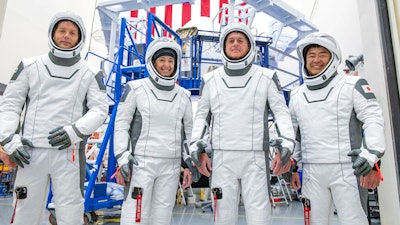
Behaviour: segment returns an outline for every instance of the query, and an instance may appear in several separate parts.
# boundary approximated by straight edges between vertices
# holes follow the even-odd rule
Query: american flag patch
[[[368,85],[363,85],[361,86],[365,94],[366,93],[373,93],[371,87]]]

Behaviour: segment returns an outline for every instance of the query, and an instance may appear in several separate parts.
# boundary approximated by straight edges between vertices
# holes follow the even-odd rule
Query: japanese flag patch
[[[365,79],[361,79],[357,81],[355,88],[357,91],[367,99],[369,100],[376,99],[376,98],[372,90],[372,89],[368,83]]]
[[[365,94],[366,93],[373,93],[372,90],[372,88],[368,85],[361,85],[361,87]]]

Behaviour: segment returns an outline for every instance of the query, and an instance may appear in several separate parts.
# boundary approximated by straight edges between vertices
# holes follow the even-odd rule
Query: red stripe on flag
[[[210,16],[210,0],[201,0],[201,16],[211,17]]]
[[[134,10],[130,11],[130,16],[136,18],[138,17],[138,10]]]
[[[228,0],[219,0],[219,9],[221,9],[223,5],[224,4],[228,4]],[[219,13],[219,17],[218,21],[221,23],[222,12]],[[227,10],[226,12],[225,10],[225,14],[228,14]]]
[[[154,14],[155,16],[156,12],[156,7],[152,7],[151,9],[150,7],[150,13]],[[154,26],[152,26],[152,36],[154,36]]]
[[[182,26],[183,26],[188,22],[191,20],[191,4],[189,3],[183,3],[182,6]]]
[[[244,6],[248,3],[242,3],[239,5]],[[239,13],[239,17],[241,15],[242,11],[241,9],[238,13]],[[248,24],[248,19],[246,19],[245,24]],[[242,19],[239,18],[239,22],[242,22]],[[248,13],[248,9],[246,9],[246,13]]]
[[[165,8],[165,15],[164,20],[165,24],[169,26],[171,29],[172,25],[172,12],[173,10],[172,5],[166,5]],[[164,31],[164,36],[167,36],[167,31]],[[171,34],[168,34],[169,37],[171,37]]]
[[[130,16],[133,18],[138,18],[138,10],[134,10],[130,11]],[[134,34],[134,39],[136,39],[137,35],[136,30]],[[137,28],[137,25],[134,26]]]

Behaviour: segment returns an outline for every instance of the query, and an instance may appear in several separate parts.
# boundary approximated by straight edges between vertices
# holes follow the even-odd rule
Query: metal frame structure
[[[228,4],[224,4],[217,15],[223,11],[223,26],[227,20],[232,21],[239,16],[239,20],[246,20],[251,24],[253,18],[247,18],[255,15],[254,11],[264,13],[277,20],[278,27],[273,34],[273,43],[269,45],[270,52],[265,51],[271,58],[266,60],[264,66],[271,68],[295,78],[295,79],[282,87],[286,90],[289,90],[291,86],[297,82],[302,84],[301,70],[299,65],[298,73],[287,71],[277,66],[278,62],[284,57],[298,60],[290,55],[295,48],[297,41],[308,34],[319,30],[315,26],[305,19],[304,14],[293,8],[281,0],[246,0],[242,1],[236,0],[229,0]],[[114,51],[116,43],[115,39],[116,37],[117,26],[120,13],[133,10],[144,9],[148,11],[151,7],[174,4],[187,3],[194,4],[195,0],[188,1],[178,0],[111,0],[99,3],[98,9],[103,26],[103,30],[110,53]],[[190,56],[192,69],[193,71],[190,79],[185,78],[180,76],[181,81],[181,85],[189,89],[200,87],[200,77],[197,75],[201,69],[199,63],[206,63],[207,59],[202,57],[199,51],[202,47],[204,42],[208,41],[216,42],[211,35],[209,41],[207,36],[199,33],[197,39],[192,38],[193,45],[199,48],[193,50],[194,55]],[[284,27],[288,27],[297,31],[297,37],[286,38],[281,34]],[[113,54],[109,54],[109,60],[113,61]],[[234,10],[242,11],[235,16]],[[278,44],[282,39],[286,39],[282,44]],[[249,12],[248,16],[243,12]],[[248,4],[243,6],[243,2]],[[210,63],[216,63],[211,60]]]
[[[105,33],[106,40],[109,41],[109,59],[103,58],[90,51],[86,56],[92,55],[102,58],[104,62],[111,63],[111,70],[106,79],[106,86],[112,89],[112,95],[109,96],[113,103],[110,107],[111,114],[108,125],[103,138],[97,158],[94,165],[88,165],[87,170],[87,176],[88,184],[85,191],[85,212],[92,212],[97,209],[104,208],[109,208],[115,205],[122,204],[122,200],[113,200],[106,196],[106,183],[97,183],[98,175],[102,168],[102,162],[106,151],[108,150],[108,162],[105,182],[116,182],[112,176],[115,172],[116,162],[114,155],[114,124],[119,101],[121,97],[124,83],[130,80],[143,78],[149,76],[145,68],[145,54],[148,44],[152,41],[154,36],[164,36],[168,35],[173,36],[180,45],[184,42],[190,42],[191,73],[189,77],[178,76],[178,80],[182,86],[196,93],[200,86],[202,72],[201,67],[202,63],[216,64],[220,64],[222,59],[214,58],[204,58],[202,54],[203,52],[204,43],[208,42],[215,43],[219,43],[219,32],[211,32],[199,31],[193,36],[181,39],[179,35],[153,14],[148,13],[147,26],[145,33],[146,43],[135,43],[135,39],[132,35],[136,32],[142,32],[136,28],[136,25],[128,23],[125,18],[121,18],[119,33],[119,46],[116,48],[116,35],[119,16],[121,12],[139,9],[149,9],[150,7],[187,2],[188,1],[178,0],[167,1],[161,0],[154,1],[140,0],[114,0],[100,3],[98,9],[101,17],[106,18],[112,22],[108,24],[110,32],[107,36]],[[273,11],[275,19],[279,16],[287,19],[289,14],[293,15],[293,11],[283,10],[277,10],[283,8],[275,4],[279,1],[251,1],[247,1],[247,3],[260,10],[268,9],[269,12],[263,11],[269,14]],[[264,67],[270,67],[269,61],[269,46],[272,42],[272,38],[268,37],[256,37],[256,45],[258,48],[257,60],[258,64]],[[300,20],[291,17],[292,21],[289,26],[297,27],[303,29],[304,26],[309,28],[305,32],[311,32],[315,30],[312,26],[308,25],[304,20]],[[116,80],[110,80],[114,74]],[[113,55],[114,49],[117,49],[117,53]],[[281,52],[286,55],[289,56],[288,52]],[[195,0],[189,1],[193,5]],[[262,2],[262,6],[256,5]]]
[[[112,63],[111,70],[107,77],[106,85],[113,88],[113,92],[114,96],[110,96],[113,102],[110,108],[111,113],[106,131],[103,137],[97,157],[94,164],[86,164],[86,180],[88,183],[85,189],[84,196],[84,209],[85,213],[84,217],[86,222],[93,223],[96,217],[94,211],[103,208],[111,208],[117,205],[122,205],[123,199],[112,199],[107,194],[107,182],[115,182],[114,175],[116,171],[116,160],[114,154],[114,125],[119,101],[121,97],[124,85],[129,80],[142,78],[148,76],[148,72],[145,68],[145,54],[147,46],[156,37],[167,36],[173,36],[180,46],[182,42],[178,34],[175,32],[153,14],[148,13],[146,41],[141,52],[133,37],[132,24],[129,24],[125,18],[121,19],[118,51],[113,61],[102,57],[92,52],[88,52],[85,59],[90,55],[99,57],[104,61]],[[105,173],[105,182],[98,182],[99,174],[102,170],[103,160],[105,154],[108,149],[107,167]],[[48,205],[47,207],[51,214],[49,219],[52,224],[56,224],[56,218],[54,209],[49,206],[52,199],[52,193],[50,192],[48,198]],[[111,86],[109,83],[113,73],[116,77]],[[139,61],[140,65],[134,65],[135,60]]]
[[[201,69],[201,64],[211,64],[222,65],[222,62],[220,58],[207,58],[203,57],[203,48],[206,43],[212,43],[215,45],[219,45],[220,36],[220,32],[199,30],[195,30],[197,31],[191,36],[182,38],[183,43],[190,47],[190,54],[186,57],[190,59],[191,75],[184,77],[181,73],[178,79],[179,84],[193,93],[191,94],[197,95],[201,84],[201,75],[205,73]],[[269,61],[268,63],[269,53],[269,46],[272,42],[272,38],[260,36],[256,36],[256,46],[258,49],[256,64],[257,64],[263,67],[269,67]],[[181,30],[177,30],[177,33],[181,33],[183,29]]]
[[[12,195],[13,184],[12,180],[13,172],[8,166],[6,166],[4,162],[0,160],[0,196],[7,196]]]
[[[306,20],[304,14],[296,10],[282,1],[283,0],[265,0],[261,1],[257,0],[246,0],[247,3],[255,8],[258,12],[262,12],[267,14],[282,23],[282,27],[289,27],[293,29],[298,32],[297,38],[293,39],[292,42],[288,46],[292,48],[290,48],[284,51],[289,54],[294,50],[293,46],[301,39],[310,33],[318,31],[317,27]]]
[[[121,22],[118,51],[114,61],[108,79],[114,72],[115,76],[114,93],[113,99],[114,103],[108,125],[94,166],[91,166],[90,171],[89,182],[85,191],[85,212],[89,212],[102,208],[108,208],[122,203],[122,200],[113,200],[105,195],[105,188],[103,183],[98,184],[96,181],[101,168],[103,158],[108,146],[108,162],[106,174],[106,182],[115,182],[115,179],[111,176],[115,173],[116,163],[114,155],[114,124],[119,101],[121,96],[124,85],[121,78],[125,77],[127,81],[149,76],[145,66],[145,53],[148,45],[154,38],[155,35],[159,37],[169,35],[173,36],[180,45],[182,42],[178,34],[171,29],[158,18],[154,15],[148,12],[148,21],[146,39],[146,44],[145,44],[142,52],[138,51],[138,48],[132,36],[130,29],[133,26],[127,22],[125,18],[122,18]],[[140,61],[140,65],[133,65],[134,58]],[[126,40],[130,40],[130,42],[126,44]],[[96,190],[100,187],[100,191]]]
[[[195,0],[111,0],[105,1],[99,3],[97,7],[100,16],[104,34],[106,41],[108,45],[109,53],[110,60],[113,60],[113,54],[115,47],[116,39],[118,36],[114,35],[117,34],[120,13],[129,11],[134,10],[144,9],[148,11],[153,7],[168,5],[172,4],[187,3],[194,4]]]

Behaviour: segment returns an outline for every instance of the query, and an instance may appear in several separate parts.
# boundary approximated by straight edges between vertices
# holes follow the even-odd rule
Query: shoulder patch
[[[361,78],[361,79],[358,80],[355,87],[356,90],[367,99],[376,99],[376,98],[371,88],[366,80]]]
[[[93,74],[97,74],[100,70],[100,69],[92,65],[87,64],[88,68]]]
[[[219,71],[223,70],[223,67],[220,67],[216,69],[205,74],[201,76],[201,82],[200,87],[199,94],[201,97],[203,89],[206,83],[214,77],[214,74],[219,73]]]
[[[297,87],[290,92],[290,96],[293,96],[297,94],[301,91],[300,88],[304,85],[301,85]]]
[[[277,87],[278,91],[282,91],[282,88],[280,82],[276,73],[274,73],[272,77],[272,79]]]
[[[103,81],[103,72],[99,71],[98,72],[95,76],[95,79],[98,85],[100,90],[106,90],[106,87]]]
[[[191,95],[191,92],[188,90],[182,87],[181,87],[183,91],[184,95],[185,94],[189,99]]]
[[[132,84],[132,88],[135,89],[136,89],[143,86],[145,79],[135,79],[137,80],[132,80],[127,83],[127,87],[129,83],[131,86]]]
[[[11,76],[11,80],[16,80],[22,71],[23,70],[29,66],[35,63],[38,57],[29,57],[31,58],[26,58],[21,61],[18,66],[15,70],[12,77]]]
[[[22,61],[25,67],[26,67],[32,64],[36,63],[37,60],[41,58],[41,56],[36,56],[38,57],[32,57],[23,59]]]
[[[128,82],[124,89],[122,95],[121,100],[120,98],[120,102],[125,102],[126,98],[132,90],[131,86],[129,84]]]
[[[207,82],[209,80],[213,77],[215,73],[217,73],[222,69],[224,68],[222,67],[220,67],[216,69],[207,73],[202,75],[202,80],[203,82]]]
[[[19,75],[24,68],[24,66],[23,62],[20,62],[20,63],[17,68],[13,74],[13,77],[12,75],[11,80],[13,80],[13,81],[17,79]]]

